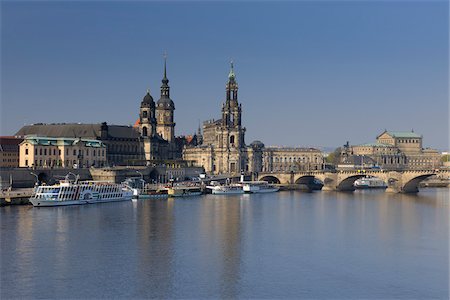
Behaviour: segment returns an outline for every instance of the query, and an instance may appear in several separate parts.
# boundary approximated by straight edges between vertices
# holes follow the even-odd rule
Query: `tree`
[[[337,147],[334,152],[330,153],[326,158],[326,162],[330,164],[336,165],[339,164],[340,160],[341,151],[342,151],[341,147]]]

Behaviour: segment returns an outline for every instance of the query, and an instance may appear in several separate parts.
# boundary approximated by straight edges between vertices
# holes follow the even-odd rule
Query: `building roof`
[[[269,146],[264,148],[265,151],[280,151],[299,152],[321,152],[320,150],[315,148],[309,147],[297,147],[279,146]]]
[[[377,137],[377,138],[381,136],[382,134],[386,133],[391,136],[397,138],[421,138],[421,135],[419,135],[416,133],[412,131],[408,132],[409,131],[385,131],[381,134]]]
[[[19,145],[23,140],[24,139],[13,137],[15,136],[1,136],[0,139],[0,152],[18,152],[19,146]]]
[[[76,123],[70,124],[66,123],[54,124],[48,124],[38,123],[40,124],[27,125],[21,128],[16,134],[16,136],[27,136],[34,135],[39,136],[54,137],[77,138],[84,138],[99,139],[101,136],[101,128],[102,124],[82,124]],[[108,125],[108,136],[114,138],[129,138],[134,139],[139,138],[139,132],[134,128],[130,126],[116,125]]]
[[[84,143],[88,147],[92,147],[96,148],[105,147],[104,143],[98,140],[87,139],[75,138],[57,138],[53,137],[35,136],[27,136],[23,139],[23,143],[28,143],[36,145],[47,146],[68,146],[75,145],[79,143]]]
[[[157,102],[157,106],[161,108],[166,108],[175,109],[175,107],[174,103],[169,97],[165,96],[161,96],[161,97]]]
[[[368,143],[364,144],[356,145],[353,147],[387,147],[385,148],[390,147],[396,147],[394,146],[389,144],[379,143]]]
[[[150,94],[149,90],[147,90],[147,92],[143,99],[141,103],[141,107],[145,106],[154,107],[155,105],[155,103],[153,98]]]

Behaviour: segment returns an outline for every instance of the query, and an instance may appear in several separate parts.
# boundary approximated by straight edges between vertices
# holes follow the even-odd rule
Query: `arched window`
[[[148,127],[143,127],[142,130],[142,134],[143,136],[147,136],[148,133],[147,128]]]
[[[230,138],[230,143],[233,144],[235,143],[235,139],[234,135],[231,135]]]

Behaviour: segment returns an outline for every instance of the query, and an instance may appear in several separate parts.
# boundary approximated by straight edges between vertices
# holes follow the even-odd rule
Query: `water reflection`
[[[381,191],[358,191],[354,193],[321,192],[313,193],[289,192],[261,195],[245,195],[230,197],[210,195],[183,199],[154,200],[56,208],[6,207],[0,209],[1,239],[1,298],[112,298],[392,298],[445,298],[448,294],[448,243],[450,207],[448,201],[449,189],[423,189],[418,195],[388,194]]]

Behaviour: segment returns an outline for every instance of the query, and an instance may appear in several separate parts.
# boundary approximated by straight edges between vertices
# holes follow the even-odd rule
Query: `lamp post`
[[[34,174],[36,173],[30,172],[30,174],[36,177],[35,188],[39,185],[38,184],[39,180],[38,175]]]

